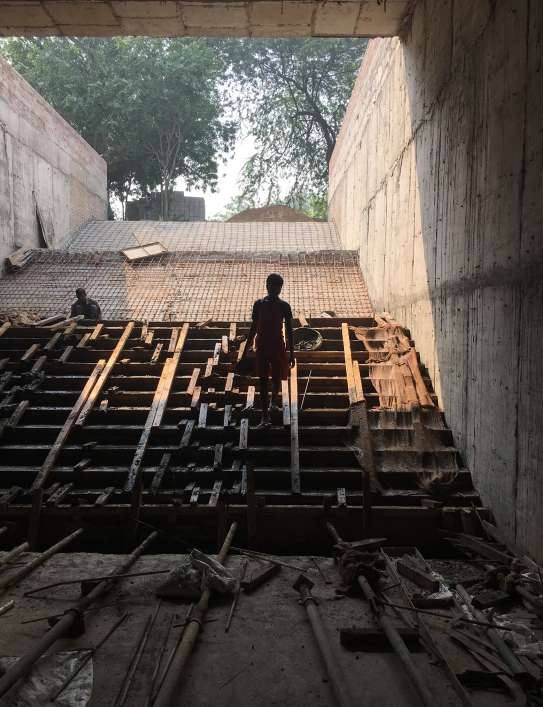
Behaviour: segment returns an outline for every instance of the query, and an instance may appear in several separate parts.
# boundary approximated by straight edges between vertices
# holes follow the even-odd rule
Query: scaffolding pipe
[[[82,621],[82,613],[93,603],[112,589],[116,580],[114,578],[101,581],[90,593],[79,600],[76,605],[66,611],[60,620],[40,639],[36,641],[32,650],[16,662],[13,667],[7,670],[0,680],[0,698],[4,696],[18,680],[24,677],[47,650],[58,640],[64,637],[74,625]],[[157,537],[158,533],[153,531],[111,574],[116,575],[125,572],[140,556],[152,541]]]
[[[191,654],[202,626],[208,608],[211,591],[207,587],[203,592],[187,623],[181,640],[176,649],[171,665],[152,707],[173,707],[179,704],[179,683],[182,678],[185,665]],[[216,559],[223,565],[224,564],[237,528],[237,523],[233,522]]]

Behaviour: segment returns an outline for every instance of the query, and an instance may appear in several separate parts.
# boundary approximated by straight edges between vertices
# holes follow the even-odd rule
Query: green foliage
[[[327,190],[328,166],[340,126],[365,47],[365,39],[304,39],[228,40],[221,44],[221,50],[230,63],[229,79],[232,95],[238,96],[240,116],[256,140],[256,152],[244,167],[241,183],[241,198],[252,205],[283,203],[296,207],[300,201],[319,214],[326,213],[322,203]]]
[[[12,39],[3,44],[2,51],[14,66],[108,162],[108,189],[124,203],[128,195],[161,186],[163,218],[168,218],[168,197],[176,178],[181,177],[190,185],[213,188],[217,180],[217,162],[231,147],[236,131],[235,123],[224,119],[219,83],[225,69],[220,55],[207,41],[197,39],[177,40],[140,38],[88,39],[66,38]]]

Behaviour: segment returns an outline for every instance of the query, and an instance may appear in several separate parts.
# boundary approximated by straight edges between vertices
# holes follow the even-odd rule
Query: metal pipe
[[[29,574],[35,569],[46,561],[57,552],[59,551],[83,533],[83,529],[79,529],[74,532],[43,552],[26,564],[15,573],[6,577],[0,579],[0,593],[9,587],[13,586]]]
[[[0,679],[0,697],[6,694],[11,687],[31,670],[33,666],[40,658],[56,641],[64,636],[76,622],[81,620],[81,613],[101,596],[112,589],[115,579],[101,581],[88,595],[79,600],[75,606],[67,610],[61,619],[41,638],[36,641],[32,650],[16,662]],[[140,556],[151,542],[157,537],[158,533],[154,532],[149,535],[121,564],[113,573],[113,575],[125,572]]]
[[[427,707],[434,707],[436,701],[421,678],[414,665],[410,653],[401,636],[388,615],[385,612],[382,604],[368,582],[366,578],[360,575],[357,579],[358,583],[376,618],[383,630],[390,644],[401,661],[412,682],[418,693],[422,703]],[[328,522],[327,528],[337,544],[343,542],[334,526]]]
[[[192,652],[201,628],[209,603],[211,592],[207,587],[203,592],[186,626],[181,640],[177,647],[169,670],[165,677],[162,685],[153,704],[156,707],[172,707],[179,703],[179,683],[182,677],[185,665]],[[237,529],[237,523],[233,522],[216,559],[223,565],[229,551],[231,543]]]
[[[355,702],[348,688],[347,680],[334,652],[331,647],[329,639],[315,600],[311,593],[311,589],[314,585],[312,581],[303,575],[300,575],[293,586],[300,594],[302,603],[305,608],[316,641],[327,671],[339,707],[354,707]]]

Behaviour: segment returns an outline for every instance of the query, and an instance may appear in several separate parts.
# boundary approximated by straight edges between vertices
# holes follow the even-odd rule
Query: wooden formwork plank
[[[222,487],[222,481],[218,480],[220,481],[215,481],[213,487],[208,503],[209,506],[214,507],[217,505]]]
[[[219,470],[222,466],[222,462],[224,445],[221,443],[216,443],[214,449],[214,453],[213,470]]]
[[[355,383],[353,371],[353,365],[350,341],[348,323],[343,322],[341,326],[342,330],[342,334],[343,348],[345,363],[349,401],[351,405],[356,403],[357,399]]]
[[[87,399],[80,412],[75,424],[82,427],[86,418],[92,409],[97,398],[104,386],[118,358],[130,336],[134,327],[134,322],[130,321],[126,326],[120,338],[112,352],[100,375]]]
[[[41,348],[40,344],[36,343],[34,343],[27,349],[21,358],[21,361],[27,361],[31,359],[40,349]]]
[[[242,450],[246,450],[248,445],[248,441],[249,421],[246,417],[241,420],[240,426],[239,449]]]
[[[355,386],[356,396],[356,402],[365,402],[365,397],[363,392],[363,388],[360,370],[359,361],[353,361],[353,373]]]
[[[47,360],[47,355],[43,355],[38,358],[34,364],[31,369],[32,373],[38,373],[44,366],[48,359]]]
[[[298,313],[298,320],[301,327],[308,327],[309,325],[307,320],[304,314],[300,313],[299,315]]]
[[[41,488],[48,477],[58,457],[63,446],[91,392],[106,366],[106,360],[101,358],[96,365],[66,420],[47,456],[41,468],[32,485],[32,490],[37,490]]]
[[[144,342],[146,347],[151,347],[153,342],[154,335],[154,331],[149,331],[146,336]]]
[[[164,343],[161,342],[157,343],[151,358],[150,363],[154,364],[158,361],[161,352],[163,348],[163,344]]]
[[[94,505],[97,506],[104,506],[110,498],[115,492],[115,487],[107,487],[96,499]]]
[[[168,358],[164,364],[157,388],[154,395],[149,415],[151,418],[150,423],[152,427],[160,427],[163,415],[166,408],[173,381],[176,368],[174,358]]]
[[[59,357],[59,361],[63,363],[67,362],[69,358],[73,352],[75,347],[72,345],[68,345],[65,349],[61,356]]]
[[[97,323],[90,335],[89,340],[90,341],[92,342],[97,340],[101,333],[103,329],[103,323]]]
[[[195,421],[191,419],[187,423],[184,430],[181,441],[179,446],[182,448],[187,447],[190,443],[192,435],[195,425]]]
[[[199,403],[201,392],[201,387],[199,386],[195,386],[191,401],[191,408],[194,408],[193,409],[197,407]]]
[[[282,380],[281,384],[282,386],[282,403],[283,421],[283,425],[286,426],[290,425],[290,408],[289,391],[289,387],[288,380]]]
[[[208,378],[213,374],[214,359],[211,357],[207,359],[206,367],[204,373],[204,378]]]
[[[252,409],[254,407],[255,397],[255,386],[249,385],[247,390],[247,394],[245,410],[247,411]]]
[[[151,484],[150,491],[152,495],[156,494],[160,488],[163,478],[167,470],[171,460],[171,453],[164,453],[161,458],[158,468],[153,477]]]
[[[53,350],[56,345],[62,337],[62,332],[56,332],[49,340],[44,346],[44,350],[49,351]]]
[[[17,405],[15,410],[12,414],[7,421],[5,426],[8,428],[15,428],[19,423],[21,419],[25,413],[30,403],[30,400],[21,400]]]
[[[174,327],[172,330],[170,340],[168,347],[168,351],[169,353],[173,353],[174,352],[179,335],[179,329]]]
[[[224,355],[228,354],[229,348],[229,340],[227,335],[223,335],[221,339],[221,351]]]
[[[224,410],[223,427],[227,427],[230,425],[232,409],[232,405],[230,404],[225,404]]]
[[[198,428],[205,428],[207,424],[208,403],[202,402],[200,406],[198,421]]]
[[[187,388],[187,393],[192,396],[193,395],[200,372],[201,368],[194,368]]]
[[[90,332],[86,332],[76,346],[76,348],[80,349],[85,348],[87,344],[90,339],[91,334]]]
[[[299,442],[298,417],[298,392],[297,369],[297,363],[291,368],[290,381],[290,420],[291,442],[291,462],[290,466],[291,476],[291,487],[292,493],[298,494],[301,492],[300,477]]]
[[[236,322],[232,322],[230,323],[229,332],[229,338],[230,342],[233,342],[236,338],[236,332],[237,326]]]
[[[224,392],[227,393],[231,392],[233,387],[234,377],[234,373],[230,371],[227,375],[226,379]]]
[[[176,360],[178,362],[185,345],[189,330],[189,322],[184,323],[178,336],[175,345],[173,353]]]

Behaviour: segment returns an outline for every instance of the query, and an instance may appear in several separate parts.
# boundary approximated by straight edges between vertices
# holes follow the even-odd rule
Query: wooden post
[[[291,485],[292,493],[297,494],[301,493],[300,474],[299,451],[298,411],[298,396],[297,373],[297,363],[291,368],[290,383],[290,420],[291,442]]]

